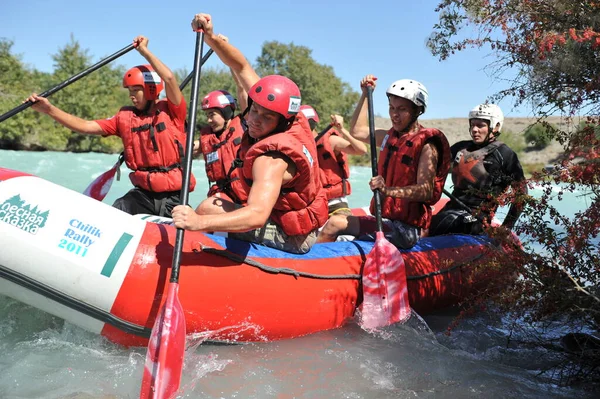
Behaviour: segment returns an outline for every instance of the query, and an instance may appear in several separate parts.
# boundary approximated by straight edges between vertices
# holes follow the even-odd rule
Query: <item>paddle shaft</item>
[[[193,155],[194,128],[196,124],[199,86],[201,71],[201,56],[203,51],[204,39],[204,32],[202,31],[197,33],[196,44],[196,53],[194,58],[194,62],[192,88],[190,99],[190,117],[187,132],[185,156],[185,162],[183,172],[183,179],[180,197],[181,205],[188,205],[189,197],[189,183],[191,175],[191,171]],[[177,283],[179,279],[180,262],[184,235],[184,229],[177,227],[170,281],[172,283]]]
[[[320,132],[319,132],[315,138],[315,143],[319,141],[332,127],[332,126],[330,123],[329,125]]]
[[[108,63],[116,59],[134,49],[134,45],[131,44],[95,64],[83,71],[62,82],[54,87],[40,94],[39,97],[48,97],[58,91],[84,77]],[[27,101],[0,116],[0,122],[1,122],[9,118],[30,107],[34,103]]]
[[[368,115],[369,125],[370,146],[371,158],[372,176],[375,177],[378,175],[377,147],[376,143],[375,130],[373,102],[373,87],[368,84],[367,89]],[[383,227],[381,209],[381,194],[379,190],[374,190],[375,214],[378,231],[383,231]]]
[[[443,193],[449,197],[450,199],[456,203],[466,211],[470,213],[472,213],[472,212],[471,208],[470,208],[455,196],[444,188],[443,191]]]
[[[179,86],[180,90],[183,90],[192,79],[194,74],[194,70],[186,76]],[[202,66],[207,61],[214,52],[214,51],[215,50],[211,49],[202,57],[201,64]]]

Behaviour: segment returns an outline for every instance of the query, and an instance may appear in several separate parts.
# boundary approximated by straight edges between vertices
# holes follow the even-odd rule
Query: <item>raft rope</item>
[[[193,252],[203,252],[213,254],[224,257],[235,262],[242,264],[246,264],[257,268],[267,273],[274,274],[282,274],[294,276],[295,278],[302,277],[314,279],[333,280],[349,279],[350,280],[361,280],[363,275],[359,274],[333,275],[326,275],[304,272],[289,268],[278,268],[269,266],[255,260],[239,255],[228,250],[215,248],[203,245],[202,244],[200,249],[194,249]],[[407,280],[419,280],[449,273],[454,270],[479,259],[483,257],[486,253],[482,253],[462,262],[456,262],[449,268],[421,275],[407,276]],[[364,266],[364,258],[362,266]]]
[[[355,279],[357,280],[363,277],[359,274],[335,275],[324,275],[299,271],[289,268],[279,268],[268,266],[257,261],[234,253],[227,250],[214,248],[202,245],[201,246],[200,250],[196,249],[192,250],[195,252],[203,252],[222,256],[236,262],[244,263],[257,268],[267,273],[274,274],[282,274],[294,276],[295,278],[302,277],[314,279],[334,280],[347,279]]]

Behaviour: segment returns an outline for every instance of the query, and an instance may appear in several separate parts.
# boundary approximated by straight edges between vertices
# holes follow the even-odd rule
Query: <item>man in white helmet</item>
[[[517,184],[525,179],[521,165],[516,154],[508,146],[497,139],[500,134],[504,120],[503,112],[496,104],[481,104],[472,109],[469,113],[470,134],[472,139],[456,143],[450,148],[453,159],[452,170],[452,178],[454,185],[451,201],[433,218],[429,235],[437,235],[453,233],[472,234],[483,234],[483,220],[490,220],[497,207],[493,199],[506,190],[509,186],[527,193],[526,185]],[[522,210],[516,203],[512,203],[502,225],[508,229],[512,229]]]
[[[380,149],[378,164],[378,176],[372,178],[369,183],[371,189],[380,191],[382,195],[382,215],[384,219],[384,230],[390,241],[398,247],[406,249],[414,246],[421,236],[429,227],[432,215],[432,205],[440,199],[450,164],[449,144],[444,134],[439,129],[425,128],[418,122],[418,117],[426,111],[429,93],[421,83],[407,78],[392,83],[386,92],[389,103],[389,115],[393,126],[390,130],[379,129],[375,131],[376,142]],[[334,241],[338,235],[371,236],[377,229],[375,218],[371,216],[355,216],[333,215],[323,229],[319,237],[320,242]],[[361,82],[362,95],[352,118],[350,133],[358,140],[369,142],[369,128],[367,108],[367,86],[376,87],[376,78],[372,75],[366,75]],[[371,201],[371,213],[374,213],[374,201]]]

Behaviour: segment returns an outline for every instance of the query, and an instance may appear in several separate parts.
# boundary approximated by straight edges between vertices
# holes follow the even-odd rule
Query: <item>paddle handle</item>
[[[108,63],[125,54],[135,48],[133,44],[127,46],[95,64],[83,71],[75,75],[55,86],[45,91],[38,96],[42,97],[48,97],[58,91],[84,77]],[[30,107],[34,103],[27,101],[0,116],[0,122],[1,122],[9,118]]]
[[[204,39],[204,31],[198,31],[196,39],[196,52],[194,60],[192,87],[189,109],[190,111],[190,117],[187,129],[185,160],[183,171],[183,179],[180,197],[181,205],[188,206],[189,198],[189,185],[191,174],[193,154],[194,129],[196,125],[199,87],[201,71],[201,56],[203,51]],[[173,256],[172,267],[170,281],[172,283],[177,283],[179,279],[179,274],[181,255],[185,230],[177,227]]]
[[[378,175],[378,169],[377,148],[375,134],[375,121],[373,105],[373,87],[368,84],[367,89],[368,117],[369,127],[371,160],[372,176],[375,177]],[[381,209],[381,194],[379,190],[374,190],[375,214],[378,231],[383,231],[383,227]]]

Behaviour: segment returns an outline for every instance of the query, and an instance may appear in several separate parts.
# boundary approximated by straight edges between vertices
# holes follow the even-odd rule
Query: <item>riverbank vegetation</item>
[[[522,241],[522,247],[518,246],[500,261],[486,266],[491,270],[500,268],[506,273],[519,278],[506,289],[482,294],[471,303],[475,307],[491,299],[514,319],[512,336],[520,339],[507,342],[508,349],[522,345],[534,345],[548,348],[556,364],[544,374],[558,384],[585,384],[597,390],[600,378],[600,260],[598,235],[600,231],[600,140],[598,116],[600,112],[600,25],[600,3],[594,1],[544,0],[444,0],[438,4],[439,20],[428,43],[433,54],[443,60],[459,52],[474,49],[491,53],[493,61],[488,67],[490,74],[508,82],[508,86],[491,100],[510,97],[516,105],[522,104],[531,105],[533,114],[542,116],[557,113],[570,117],[583,116],[584,123],[571,130],[549,125],[536,133],[549,140],[556,140],[566,149],[551,168],[535,173],[527,183],[530,189],[536,188],[543,193],[536,198],[525,195],[514,198],[505,195],[497,199],[500,204],[517,201],[526,207],[516,230]],[[565,191],[575,192],[585,200],[587,208],[572,215],[563,215],[555,205]],[[505,230],[489,228],[489,232],[506,245],[512,245]],[[556,325],[566,334],[556,337]]]

